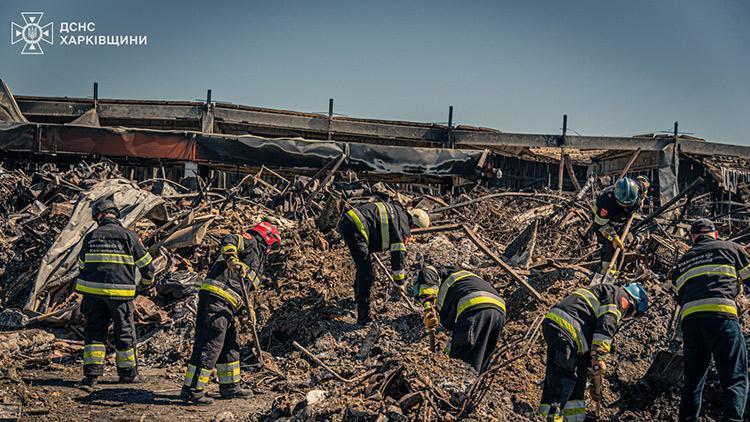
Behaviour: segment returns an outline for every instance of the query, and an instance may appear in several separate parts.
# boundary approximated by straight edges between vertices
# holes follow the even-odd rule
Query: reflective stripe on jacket
[[[627,292],[622,287],[607,283],[577,289],[563,299],[546,314],[545,318],[553,322],[572,337],[577,346],[579,354],[583,354],[590,350],[605,353],[610,351],[614,336],[619,328],[622,319],[631,305]]]
[[[423,302],[434,302],[442,325],[448,330],[452,330],[458,318],[468,310],[493,308],[505,314],[506,310],[506,304],[495,289],[487,282],[475,274],[465,270],[458,270],[454,268],[425,266],[418,276],[416,290],[418,298]]]
[[[136,293],[136,271],[140,272],[142,285],[148,287],[153,284],[154,276],[153,258],[143,245],[135,233],[122,227],[118,220],[111,218],[103,218],[99,226],[85,236],[77,259],[80,272],[75,285],[75,290],[80,293],[118,300],[126,300],[133,299]]]
[[[750,279],[750,259],[745,249],[740,245],[733,242],[718,240],[706,235],[702,235],[697,237],[692,247],[680,258],[673,274],[673,288],[677,294],[679,303],[681,307],[680,315],[682,319],[706,316],[716,316],[734,319],[738,318],[738,311],[735,299],[741,288],[741,283]]]

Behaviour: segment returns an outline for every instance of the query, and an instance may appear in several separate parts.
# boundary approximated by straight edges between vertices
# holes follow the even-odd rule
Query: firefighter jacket
[[[492,285],[477,275],[465,270],[457,268],[425,266],[420,273],[415,284],[415,292],[420,301],[427,307],[435,306],[439,315],[440,323],[447,329],[452,331],[457,320],[465,312],[469,310],[493,308],[505,315],[506,311],[506,304]]]
[[[617,202],[614,195],[614,188],[611,186],[603,190],[596,202],[596,208],[594,212],[594,230],[609,240],[613,240],[617,232],[615,226],[619,225],[625,222],[630,215],[635,212],[638,207],[638,201],[635,205],[628,207],[624,207]]]
[[[718,316],[734,319],[738,319],[738,310],[734,299],[741,290],[741,283],[750,279],[750,259],[745,248],[734,242],[718,240],[706,235],[700,235],[696,239],[692,248],[681,257],[673,273],[673,287],[677,295],[681,309],[680,318],[686,319],[704,316]]]
[[[132,300],[136,294],[136,268],[142,276],[141,285],[148,288],[153,286],[154,276],[155,271],[150,253],[146,250],[137,234],[124,228],[116,218],[103,218],[100,222],[98,227],[84,237],[83,244],[78,256],[78,264],[80,272],[76,282],[75,291],[83,294],[118,300]]]
[[[411,234],[410,229],[410,219],[403,207],[397,204],[385,202],[376,202],[360,205],[348,211],[345,216],[351,220],[367,243],[371,252],[378,252],[391,251],[391,268],[393,279],[401,284],[405,279],[406,245]]]
[[[236,310],[240,309],[243,304],[243,283],[249,291],[257,289],[260,275],[262,273],[267,251],[264,240],[257,234],[247,232],[241,235],[230,234],[223,237],[220,245],[221,255],[208,272],[202,285],[201,290],[225,300]],[[229,270],[230,265],[238,262],[245,267],[245,278],[241,280]]]
[[[565,298],[556,305],[545,315],[545,319],[549,320],[571,336],[577,347],[578,354],[582,355],[591,350],[602,354],[610,351],[614,336],[619,328],[622,319],[633,305],[630,301],[627,292],[623,287],[607,283],[603,283],[583,288],[579,288]]]

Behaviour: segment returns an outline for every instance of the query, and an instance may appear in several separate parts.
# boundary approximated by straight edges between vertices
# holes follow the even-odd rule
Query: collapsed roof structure
[[[161,168],[163,174],[178,179],[217,170],[237,174],[254,172],[261,166],[277,168],[282,174],[289,168],[314,171],[341,158],[336,168],[355,170],[360,177],[393,181],[457,185],[464,179],[485,180],[494,186],[522,189],[547,187],[570,191],[581,188],[590,176],[615,176],[626,170],[633,174],[644,174],[654,181],[659,202],[665,202],[698,177],[709,175],[716,185],[728,193],[737,194],[739,185],[750,178],[742,165],[750,156],[750,147],[709,142],[677,133],[640,135],[632,137],[570,135],[564,128],[562,134],[521,134],[461,125],[361,119],[334,115],[332,99],[328,115],[253,107],[212,101],[210,89],[205,102],[122,100],[100,100],[96,83],[93,98],[13,96],[4,82],[0,94],[0,151],[15,158],[63,161],[83,156],[104,156],[143,172],[143,167]],[[223,173],[214,183],[227,183]]]
[[[603,416],[628,420],[662,420],[673,415],[678,395],[676,385],[660,386],[645,371],[653,356],[672,339],[673,308],[669,291],[662,286],[677,257],[687,249],[683,223],[706,215],[713,218],[726,238],[745,239],[750,235],[747,200],[749,148],[711,143],[673,133],[625,137],[511,134],[483,128],[361,119],[247,107],[211,102],[169,102],[89,99],[13,96],[4,83],[0,92],[0,306],[0,400],[22,415],[89,412],[108,420],[143,412],[142,418],[195,418],[195,411],[164,400],[159,394],[177,386],[192,343],[197,288],[219,250],[219,238],[265,218],[283,230],[286,257],[253,299],[259,312],[259,340],[273,367],[258,365],[244,333],[242,367],[251,370],[243,380],[257,395],[250,401],[233,401],[221,408],[255,421],[285,418],[332,420],[450,420],[472,415],[481,420],[533,418],[544,373],[544,348],[538,326],[545,312],[572,289],[586,284],[599,263],[589,229],[591,198],[619,174],[647,174],[654,182],[653,195],[633,226],[633,239],[620,260],[624,275],[647,286],[654,299],[649,316],[626,324],[618,335],[616,370],[607,374]],[[458,266],[468,264],[496,287],[508,304],[509,319],[488,375],[479,376],[442,353],[431,353],[411,301],[389,298],[387,271],[380,271],[373,297],[379,324],[359,329],[351,328],[351,260],[334,227],[345,207],[379,198],[428,208],[435,227],[415,232],[409,253]],[[92,226],[87,210],[94,199],[107,196],[122,207],[123,223],[137,232],[155,258],[157,299],[138,296],[134,302],[139,359],[150,371],[144,393],[140,389],[86,396],[60,381],[79,376],[82,352],[80,298],[72,289],[78,241]],[[706,404],[707,418],[717,414],[721,399],[712,397]],[[411,259],[409,273],[417,272],[419,259]],[[438,332],[438,343],[447,342],[446,332]]]

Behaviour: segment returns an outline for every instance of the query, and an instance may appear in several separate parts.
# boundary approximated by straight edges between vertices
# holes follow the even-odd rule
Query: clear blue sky
[[[184,1],[2,0],[0,10],[6,35],[11,21],[21,22],[20,11],[45,11],[44,21],[96,21],[96,35],[147,34],[148,47],[97,47],[45,46],[44,56],[20,56],[20,45],[11,46],[8,38],[0,44],[0,73],[17,95],[90,96],[92,81],[100,82],[100,97],[190,100],[204,98],[207,87],[212,89],[216,100],[259,106],[307,111],[326,111],[329,97],[335,98],[336,112],[359,117],[446,122],[448,105],[455,105],[455,122],[518,132],[558,133],[563,114],[569,114],[569,127],[583,134],[627,135],[668,129],[678,119],[682,130],[716,141],[750,145],[744,125],[750,116],[750,2],[743,0],[512,1],[282,1]]]

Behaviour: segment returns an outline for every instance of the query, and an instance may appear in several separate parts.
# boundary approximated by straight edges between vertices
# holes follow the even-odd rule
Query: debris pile
[[[75,219],[88,194],[117,181],[118,195],[126,191],[159,199],[147,207],[142,199],[125,213],[130,227],[137,231],[155,258],[158,284],[154,297],[138,296],[134,303],[141,366],[165,369],[169,375],[163,390],[179,388],[182,372],[192,346],[198,287],[218,251],[220,237],[266,219],[278,225],[284,238],[283,258],[263,275],[259,292],[253,293],[265,363],[261,365],[251,351],[250,332],[241,332],[243,381],[252,389],[262,410],[242,415],[251,419],[340,420],[453,420],[464,418],[511,420],[534,417],[544,374],[544,346],[539,330],[542,315],[573,288],[586,285],[598,261],[590,227],[590,204],[580,197],[552,192],[509,192],[478,187],[456,196],[441,195],[439,190],[364,183],[349,173],[337,180],[335,162],[311,177],[297,176],[288,179],[266,168],[225,190],[213,188],[211,182],[197,179],[195,190],[165,179],[152,179],[137,183],[122,180],[115,165],[103,161],[94,165],[82,164],[65,172],[46,167],[32,174],[0,169],[0,328],[0,356],[4,369],[2,403],[21,403],[24,410],[56,405],[74,408],[81,403],[54,401],[51,405],[23,378],[50,366],[79,375],[82,356],[82,320],[77,310],[78,296],[72,291],[75,269],[47,268],[54,283],[32,288],[44,261],[74,233],[78,236],[90,228]],[[352,288],[354,265],[334,226],[347,206],[374,198],[396,200],[428,209],[436,223],[434,228],[415,232],[409,247],[411,275],[423,259],[470,268],[495,286],[507,301],[508,321],[492,364],[481,378],[464,363],[430,351],[419,313],[394,292],[386,271],[378,266],[372,301],[377,320],[366,328],[357,327]],[[664,284],[677,256],[688,248],[679,225],[705,211],[705,203],[680,197],[673,206],[676,216],[640,219],[641,228],[630,241],[633,247],[623,258],[624,279],[642,281],[653,294],[651,316],[624,325],[616,339],[616,362],[606,376],[603,417],[627,420],[661,420],[673,417],[677,404],[677,385],[658,386],[643,378],[656,352],[667,345],[674,304]],[[710,417],[716,410],[716,397],[707,397],[705,406]],[[746,228],[736,225],[722,233],[730,236],[744,233]],[[438,331],[438,344],[448,346],[449,335]],[[24,388],[8,389],[10,381]]]

